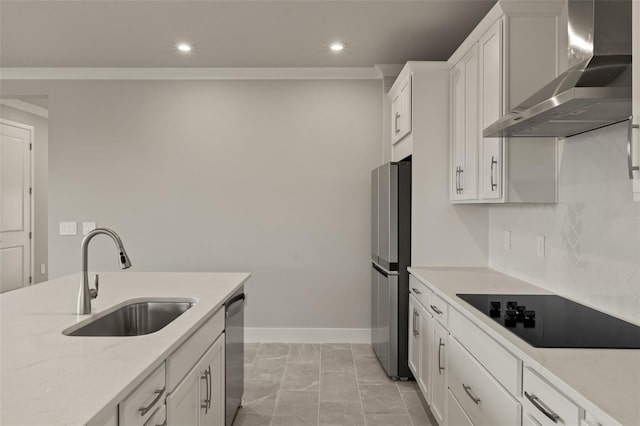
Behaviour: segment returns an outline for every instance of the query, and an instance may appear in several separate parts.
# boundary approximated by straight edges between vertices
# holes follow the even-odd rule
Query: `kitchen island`
[[[249,279],[249,273],[173,273],[115,272],[100,274],[100,293],[92,303],[92,314],[76,316],[75,309],[81,274],[75,274],[0,295],[0,425],[65,425],[110,424],[128,424],[121,402],[131,397],[131,393],[145,387],[145,380],[167,366],[165,396],[186,376],[184,363],[195,356],[188,353],[198,346],[192,342],[202,337],[206,328],[207,348],[220,335],[224,342],[224,302]],[[156,300],[180,299],[194,301],[195,305],[157,332],[141,336],[89,337],[63,335],[63,331],[126,302],[149,299]],[[150,413],[135,419],[140,422],[149,418]],[[159,374],[164,385],[165,374]],[[149,397],[144,403],[150,403],[154,398]]]

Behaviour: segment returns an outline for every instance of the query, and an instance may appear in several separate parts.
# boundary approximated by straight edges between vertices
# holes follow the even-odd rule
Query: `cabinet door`
[[[456,200],[460,199],[460,169],[464,163],[465,146],[464,131],[464,68],[460,62],[452,69],[450,78],[451,94],[451,145],[450,154],[451,158],[450,167],[450,200]]]
[[[200,406],[200,413],[199,426],[225,426],[225,371],[224,348],[225,336],[223,333],[213,346],[208,350],[203,359],[203,365],[202,369],[206,378],[204,381],[200,381],[200,391],[201,399],[204,403]]]
[[[439,424],[446,424],[445,418],[447,410],[446,409],[448,384],[447,383],[446,354],[446,342],[448,333],[438,321],[431,321],[432,337],[432,376],[433,387],[431,401],[431,411]]]
[[[450,195],[452,200],[477,200],[478,190],[477,162],[478,158],[478,47],[476,43],[454,68],[451,75],[451,118],[452,122],[451,131],[451,188]]]
[[[403,137],[410,133],[412,129],[412,78],[411,73],[403,83],[400,90],[401,104],[401,130],[399,134],[399,138]]]
[[[419,359],[420,341],[419,330],[420,326],[419,321],[418,303],[411,294],[409,300],[409,350],[408,361],[409,367],[417,381],[419,374]]]
[[[201,384],[205,379],[200,370],[194,368],[185,378],[179,386],[166,398],[167,414],[167,421],[168,425],[181,425],[198,426],[199,414],[201,404],[200,397],[200,388]]]
[[[503,20],[499,19],[482,37],[479,42],[479,122],[479,130],[478,137],[480,141],[479,188],[481,199],[499,199],[502,195],[502,138],[483,138],[482,134],[484,129],[500,118],[503,114]]]
[[[417,379],[419,385],[424,394],[425,399],[429,405],[432,399],[431,366],[431,348],[432,344],[431,333],[431,324],[433,320],[430,314],[421,305],[419,308],[419,316],[418,320],[420,324],[420,329],[419,340],[420,346],[419,355],[420,359],[419,368],[419,375]]]
[[[392,95],[392,103],[391,108],[392,118],[391,129],[392,133],[391,138],[393,144],[399,141],[411,132],[412,119],[411,117],[412,113],[411,86],[412,77],[411,74],[405,76],[398,86],[394,89],[395,91]]]
[[[448,409],[448,421],[447,425],[452,426],[474,426],[473,424],[462,408],[459,403],[450,391],[447,391]]]
[[[396,142],[400,139],[401,125],[402,127],[401,118],[402,118],[401,111],[402,107],[401,104],[401,94],[398,92],[393,96],[392,101],[391,110],[392,118],[391,133],[392,131],[391,140],[393,145]]]
[[[633,102],[632,112],[633,110],[633,124],[640,126],[640,43],[633,42],[633,56],[632,54],[633,65],[632,70]],[[637,127],[632,130],[630,145],[631,151],[630,155],[633,154],[631,167],[635,167],[640,165],[640,127]],[[633,24],[632,22],[633,40],[640,40],[640,2],[633,0],[632,5]],[[636,171],[632,170],[633,178],[634,201],[640,201],[640,170]]]

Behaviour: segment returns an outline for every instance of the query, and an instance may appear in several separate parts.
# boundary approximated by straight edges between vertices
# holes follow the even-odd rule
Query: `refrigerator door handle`
[[[386,277],[399,275],[399,272],[395,271],[390,271],[384,268],[374,261],[372,261],[372,264],[374,268],[375,269],[379,272]]]

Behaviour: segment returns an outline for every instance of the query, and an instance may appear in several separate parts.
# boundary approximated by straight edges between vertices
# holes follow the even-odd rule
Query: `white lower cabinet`
[[[224,334],[222,334],[203,356],[171,394],[167,398],[167,425],[212,426],[224,426]]]
[[[434,321],[432,317],[424,307],[420,305],[419,308],[420,334],[420,363],[418,375],[416,378],[419,386],[425,395],[425,399],[429,405],[431,404],[432,392],[432,370],[431,353],[432,351],[431,328]]]
[[[446,358],[447,342],[448,333],[444,327],[437,321],[433,321],[431,329],[432,340],[432,347],[431,349],[433,366],[432,370],[432,379],[431,408],[432,413],[440,425],[446,424],[447,402],[447,394],[448,388]]]
[[[531,415],[525,412],[523,415],[523,426],[541,426]]]
[[[549,384],[530,368],[525,368],[523,376],[523,388],[524,416],[533,420],[537,425],[548,426],[553,426],[559,424],[567,426],[579,426],[580,420],[583,416],[583,410]]]
[[[430,334],[432,318],[423,305],[418,300],[415,296],[415,290],[420,291],[414,287],[413,292],[410,296],[409,301],[409,354],[408,359],[409,367],[426,401],[429,403],[431,398],[431,343]]]
[[[145,379],[143,383],[141,384],[119,404],[119,426],[143,426],[151,417],[156,410],[163,405],[166,394],[166,377],[165,364],[163,361],[160,367],[159,367]]]
[[[417,380],[419,374],[420,350],[420,326],[418,306],[420,306],[412,293],[409,298],[409,321],[408,364],[411,371]]]
[[[474,426],[473,424],[462,408],[459,403],[453,395],[449,389],[446,393],[447,395],[448,419],[447,425],[452,426]]]
[[[448,340],[448,348],[447,352],[449,371],[448,377],[450,390],[459,402],[464,411],[475,425],[508,426],[519,426],[521,422],[521,405],[507,390],[503,388],[469,352],[451,335]]]
[[[224,309],[221,309],[209,319],[169,356],[125,398],[116,406],[107,408],[88,423],[88,426],[225,426],[225,354]]]
[[[167,426],[166,410],[166,406],[162,404],[162,406],[158,408],[145,424],[144,426]]]
[[[446,341],[448,333],[442,323],[431,314],[432,301],[438,298],[441,315],[446,316],[447,307],[441,305],[444,301],[434,294],[424,285],[412,278],[409,302],[409,366],[415,378],[419,388],[425,400],[430,406],[433,414],[440,425],[446,424],[447,387],[446,352]],[[440,319],[445,323],[445,319]]]

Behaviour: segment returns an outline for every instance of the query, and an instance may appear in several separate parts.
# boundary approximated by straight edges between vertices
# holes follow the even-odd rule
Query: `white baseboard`
[[[245,342],[250,343],[371,343],[371,330],[368,328],[273,328],[251,327],[245,327]]]

